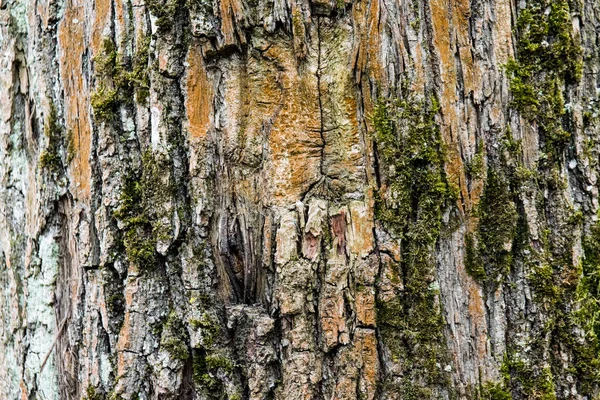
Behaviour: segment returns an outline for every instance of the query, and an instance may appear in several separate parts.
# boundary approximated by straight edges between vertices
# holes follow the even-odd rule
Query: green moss
[[[522,141],[515,139],[512,133],[510,126],[506,126],[506,129],[503,136],[501,140],[502,149],[504,154],[502,158],[503,162],[507,163],[514,160],[518,160],[520,155],[522,152]]]
[[[467,173],[469,174],[472,179],[479,179],[483,178],[484,170],[484,146],[481,140],[478,145],[477,151],[475,155],[472,159],[466,166]]]
[[[153,269],[156,259],[156,244],[158,240],[166,236],[165,229],[161,222],[161,205],[169,201],[175,190],[171,183],[164,183],[161,178],[165,170],[169,169],[170,165],[167,160],[154,157],[151,151],[147,151],[142,158],[142,175],[140,179],[133,174],[126,178],[121,193],[119,206],[112,215],[124,224],[124,233],[123,242],[129,261],[142,269]]]
[[[221,391],[223,383],[219,377],[220,373],[227,375],[233,372],[235,367],[233,362],[227,357],[214,351],[208,351],[204,348],[194,349],[194,355],[192,364],[193,370],[192,376],[195,383],[200,386],[211,391]]]
[[[415,384],[408,378],[404,378],[400,383],[398,388],[385,388],[402,395],[402,400],[412,400],[433,399],[434,397],[432,390],[426,387],[419,385]]]
[[[583,328],[584,334],[583,341],[576,340],[574,335],[570,334],[570,330],[566,328],[564,339],[574,350],[576,360],[575,367],[581,379],[581,392],[587,394],[597,393],[600,382],[600,222],[596,222],[590,229],[590,234],[586,236],[583,242],[584,256],[581,268],[581,278],[578,283],[575,293],[577,307],[577,311],[572,315],[568,325]]]
[[[173,27],[175,22],[175,18],[179,8],[183,5],[184,1],[182,0],[147,0],[146,4],[151,13],[157,18],[156,25],[160,31],[165,31]]]
[[[550,400],[554,400],[557,398],[555,393],[553,377],[550,367],[546,366],[540,369],[534,368],[529,364],[519,358],[515,353],[510,356],[505,357],[505,365],[503,366],[509,374],[511,386],[525,398],[531,399]]]
[[[202,342],[203,346],[207,347],[211,347],[214,343],[216,339],[220,332],[220,326],[217,320],[207,313],[204,313],[200,319],[192,319],[189,321],[191,326],[196,330],[200,330],[202,337]]]
[[[133,69],[129,74],[129,79],[135,89],[136,101],[140,104],[145,104],[149,95],[150,82],[148,69],[149,59],[150,37],[142,37],[137,40],[140,46],[136,52],[133,59]]]
[[[600,338],[600,223],[596,223],[591,229],[590,233],[585,239],[583,243],[584,253],[584,259],[582,265],[582,276],[577,289],[578,294],[578,298],[582,307],[580,317],[585,324],[589,333],[594,336],[593,340],[597,345]]]
[[[106,398],[105,394],[101,392],[98,391],[95,386],[91,385],[87,387],[86,392],[84,399],[85,400],[105,400]]]
[[[118,219],[124,222],[124,226],[125,232],[123,241],[128,259],[139,267],[145,269],[152,268],[155,260],[155,253],[156,239],[152,234],[152,226],[148,208],[149,204],[145,191],[145,186],[131,177],[126,180],[120,199],[120,207],[114,212],[114,216]]]
[[[551,304],[557,302],[561,293],[561,287],[555,284],[554,277],[554,270],[553,266],[547,263],[541,263],[532,267],[532,270],[528,278],[538,297],[544,299]]]
[[[229,349],[220,347],[217,342],[221,329],[219,320],[214,316],[205,312],[200,319],[189,319],[190,326],[200,334],[200,340],[196,347],[192,351],[192,376],[194,381],[205,393],[208,392],[208,398],[214,398],[216,393],[225,393],[224,380],[224,376],[230,379],[236,368],[236,364],[233,358],[228,353]],[[235,398],[236,394],[230,394],[228,398]]]
[[[150,38],[140,37],[138,41],[139,47],[136,51],[131,63],[118,53],[117,48],[113,40],[109,38],[104,38],[101,51],[94,59],[95,72],[99,81],[97,90],[92,94],[91,103],[96,120],[100,122],[111,122],[115,117],[119,107],[124,104],[131,104],[132,95],[134,91],[136,101],[141,104],[145,104],[149,93],[148,65]]]
[[[113,117],[114,117],[120,103],[118,99],[118,95],[117,90],[109,88],[105,84],[100,84],[99,88],[91,95],[91,103],[94,113],[95,119],[100,122],[106,122],[111,121]]]
[[[114,216],[119,219],[130,222],[141,222],[142,217],[139,215],[143,214],[143,204],[144,188],[140,182],[132,178],[127,180],[126,179],[120,198],[120,207],[114,212]]]
[[[420,31],[421,25],[420,9],[419,4],[420,4],[418,0],[411,0],[409,3],[412,13],[410,24],[411,28],[416,32]]]
[[[172,358],[184,361],[190,357],[190,352],[187,344],[189,341],[189,335],[182,322],[173,310],[169,315],[167,320],[162,330],[161,347],[168,351]]]
[[[549,366],[545,366],[540,368],[536,368],[529,363],[520,358],[517,353],[512,352],[509,354],[505,354],[503,362],[500,369],[501,375],[501,380],[497,382],[486,382],[480,386],[480,398],[488,400],[511,400],[513,397],[513,393],[518,394],[517,398],[552,400],[556,400],[555,386],[552,373]]]
[[[294,35],[303,35],[305,31],[305,29],[302,15],[301,11],[298,9],[293,13],[292,18],[292,23],[293,31]]]
[[[223,355],[219,354],[213,354],[207,355],[205,359],[206,366],[209,370],[222,369],[227,372],[232,372],[234,368],[234,363],[227,357]]]
[[[126,400],[123,396],[114,392],[115,391],[111,391],[108,396],[109,399],[112,400]],[[141,398],[140,397],[139,393],[132,393],[129,398],[128,400],[138,400]]]
[[[195,384],[205,388],[209,390],[215,390],[219,388],[219,382],[217,378],[210,373],[206,364],[206,353],[204,349],[199,349],[194,352],[194,355],[192,365],[193,369],[192,376]]]
[[[569,218],[569,224],[573,225],[574,226],[581,226],[585,220],[584,213],[580,210],[574,210],[570,217]]]
[[[122,293],[118,292],[119,293],[114,293],[110,295],[106,299],[106,303],[108,312],[112,315],[122,315],[125,310],[125,299]]]
[[[583,119],[584,128],[590,127],[596,125],[600,117],[600,98],[598,95],[600,94],[597,90],[595,96],[586,98],[581,103],[584,104],[585,110],[582,115]]]
[[[191,11],[195,12],[196,13],[201,13],[210,14],[212,11],[212,4],[210,0],[187,0],[186,3],[187,8]]]
[[[39,162],[40,168],[53,173],[57,173],[61,171],[63,167],[60,152],[60,146],[63,130],[58,121],[58,117],[56,108],[53,102],[50,102],[49,112],[44,129],[44,133],[48,142],[46,149],[42,151]]]
[[[505,382],[486,382],[481,389],[481,398],[487,400],[512,400],[512,396],[505,386]]]
[[[377,206],[377,218],[397,233],[402,233],[409,226],[410,218],[423,221],[423,225],[432,225],[436,228],[421,239],[416,239],[431,243],[438,233],[441,213],[439,207],[451,197],[451,190],[447,182],[443,171],[444,155],[440,132],[434,118],[440,108],[433,97],[429,102],[414,100],[379,103],[374,109],[373,122],[378,154],[386,171],[388,188],[385,198],[380,196]],[[418,211],[422,211],[421,215],[416,215]],[[405,232],[401,235],[405,236],[410,232]]]
[[[113,117],[119,105],[118,91],[113,82],[120,74],[120,69],[117,60],[116,44],[109,38],[104,38],[102,44],[101,53],[94,58],[95,71],[100,82],[98,89],[91,95],[91,103],[95,119],[102,122],[110,121]]]
[[[67,139],[67,162],[69,163],[75,158],[77,150],[74,136],[73,132],[70,128],[67,132],[66,141]]]
[[[484,264],[479,254],[475,244],[474,235],[470,233],[465,236],[465,245],[466,249],[465,256],[465,267],[468,274],[475,279],[480,282],[486,282],[487,276],[484,266]]]
[[[477,243],[476,247],[472,237],[466,237],[467,252],[466,256],[466,270],[475,278],[482,282],[500,283],[509,271],[512,263],[512,249],[517,227],[518,216],[508,180],[500,169],[489,167],[483,193],[477,211],[479,222],[476,234]]]
[[[433,249],[440,233],[442,210],[454,200],[452,189],[446,179],[444,168],[444,151],[440,131],[434,119],[439,109],[436,99],[418,100],[404,88],[404,99],[379,103],[375,108],[373,116],[374,137],[384,180],[376,202],[376,216],[388,230],[401,240],[402,261],[393,265],[396,275],[402,277],[405,291],[392,300],[377,304],[378,325],[385,345],[389,348],[393,361],[401,364],[405,374],[405,384],[416,397],[431,393],[432,386],[449,386],[448,374],[442,369],[449,363],[443,332],[444,320],[437,301],[438,291],[430,290],[435,274],[435,260],[433,256]],[[406,387],[396,389],[408,393]]]
[[[148,224],[142,223],[137,223],[128,229],[125,235],[124,243],[126,247],[128,259],[136,264],[143,267],[148,268],[154,265],[155,259],[155,254],[156,238],[150,233],[148,233]]]
[[[531,271],[528,277],[529,282],[534,290],[536,302],[543,308],[547,321],[542,328],[544,339],[540,338],[540,344],[532,347],[539,348],[549,344],[553,350],[551,364],[540,369],[512,360],[511,365],[511,373],[517,380],[516,388],[525,395],[544,393],[538,398],[555,399],[553,377],[561,379],[568,375],[575,377],[580,395],[593,397],[598,394],[598,386],[600,382],[600,346],[598,342],[598,316],[600,316],[600,303],[598,293],[600,270],[598,266],[598,251],[600,243],[600,228],[593,226],[583,241],[584,258],[582,264],[573,266],[573,247],[572,226],[581,224],[583,216],[576,212],[571,214],[564,212],[564,223],[540,231],[540,250],[528,247],[530,255],[524,258]],[[558,352],[569,355],[570,367],[565,369],[563,360],[554,354]]]
[[[520,11],[517,22],[517,58],[508,62],[506,68],[510,81],[510,89],[513,96],[512,104],[526,119],[536,122],[545,141],[546,152],[557,158],[570,138],[570,133],[563,128],[563,119],[566,113],[563,96],[564,86],[579,80],[582,75],[582,49],[573,37],[569,0],[534,0],[528,2],[526,7]]]
[[[114,42],[111,38],[105,37],[103,39],[100,53],[93,59],[96,73],[100,78],[107,78],[111,79],[120,74],[120,67],[118,63],[118,56],[116,44]]]

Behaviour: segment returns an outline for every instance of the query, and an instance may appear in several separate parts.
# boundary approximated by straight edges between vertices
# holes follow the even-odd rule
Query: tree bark
[[[0,399],[595,399],[600,397],[600,232],[598,194],[600,135],[600,3],[594,0],[50,0],[2,0],[0,6]]]

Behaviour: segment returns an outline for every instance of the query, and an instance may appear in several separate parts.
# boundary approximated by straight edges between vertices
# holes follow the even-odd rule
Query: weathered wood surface
[[[0,9],[0,399],[594,399],[600,397],[600,226],[597,221],[600,130],[600,3],[596,0],[340,0],[1,0]]]

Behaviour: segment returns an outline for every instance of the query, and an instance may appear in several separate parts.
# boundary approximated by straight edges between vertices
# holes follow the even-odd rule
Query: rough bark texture
[[[35,0],[1,0],[0,13],[0,399],[597,399],[600,394],[600,224],[597,217],[600,140],[600,3],[594,0]]]

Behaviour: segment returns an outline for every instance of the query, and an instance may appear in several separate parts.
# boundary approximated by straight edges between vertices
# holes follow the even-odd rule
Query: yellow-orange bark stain
[[[340,400],[356,398],[371,400],[375,398],[379,373],[379,362],[377,348],[377,338],[373,329],[358,328],[355,333],[353,344],[350,346],[340,348],[335,358],[335,363],[346,372],[337,378],[331,396],[327,396],[333,400]]]
[[[115,14],[114,17],[116,28],[117,35],[116,39],[116,43],[118,43],[120,48],[126,43],[128,43],[123,40],[119,40],[118,32],[122,34],[123,38],[127,37],[128,32],[128,28],[126,24],[124,12],[125,11],[125,7],[122,0],[115,0],[114,11]],[[122,47],[119,51],[123,51]]]
[[[363,286],[357,290],[356,295],[356,313],[358,322],[362,325],[367,326],[376,326],[376,303],[374,291],[373,287]]]
[[[487,353],[486,345],[487,341],[485,310],[483,299],[481,294],[481,290],[478,284],[472,280],[467,280],[467,290],[469,293],[468,309],[470,317],[473,322],[471,335],[475,338],[477,350],[477,353],[480,359],[484,359]]]
[[[499,1],[495,3],[496,7],[496,29],[495,31],[496,35],[493,43],[497,62],[498,65],[502,65],[506,63],[509,58],[513,57],[512,25],[511,24],[512,19],[510,2]]]
[[[273,184],[272,193],[275,204],[290,204],[298,200],[308,189],[311,184],[320,178],[319,161],[321,155],[320,114],[317,94],[318,90],[316,76],[309,74],[298,74],[293,53],[291,48],[274,44],[265,53],[266,57],[275,60],[280,70],[277,74],[267,78],[269,83],[264,86],[270,90],[279,105],[276,110],[268,142],[271,159],[268,176]],[[261,96],[266,97],[266,93]]]
[[[361,398],[369,400],[374,399],[375,397],[379,375],[379,362],[377,346],[377,338],[374,331],[365,329],[357,332],[356,336],[357,346],[360,356],[360,373],[359,390]]]
[[[210,127],[210,115],[212,108],[212,101],[213,95],[212,86],[208,80],[207,74],[200,49],[196,44],[191,44],[187,60],[189,65],[187,78],[186,82],[188,95],[186,99],[186,111],[191,139],[200,139],[205,137]]]
[[[43,23],[43,27],[47,30],[49,23],[49,17],[48,2],[40,2],[38,3],[37,4],[37,15]]]
[[[64,19],[60,22],[58,30],[59,56],[61,79],[64,86],[65,109],[64,109],[66,129],[72,133],[72,138],[75,151],[71,166],[72,176],[74,183],[72,190],[76,197],[84,201],[89,199],[90,193],[91,170],[89,161],[91,149],[90,98],[90,91],[88,85],[84,80],[83,64],[84,54],[88,47],[86,43],[86,15],[83,6],[71,0],[66,3]],[[103,0],[95,2],[95,13],[96,17],[92,29],[91,46],[94,53],[100,48],[102,27],[106,22],[110,12],[110,1]]]
[[[103,32],[106,25],[110,23],[109,19],[111,11],[111,1],[107,0],[96,0],[94,3],[95,12],[95,16],[94,21],[92,32],[92,41],[91,43],[94,56],[96,56],[101,48],[104,36]]]
[[[353,7],[353,18],[357,26],[356,33],[358,37],[356,38],[352,58],[352,68],[355,74],[356,82],[360,82],[362,74],[366,72],[377,82],[384,82],[384,75],[378,55],[381,53],[381,39],[382,33],[381,31],[379,1],[371,1],[369,7],[365,7],[366,2],[356,2]],[[369,101],[371,92],[367,91],[363,94]]]
[[[457,108],[458,98],[456,90],[457,86],[457,68],[455,63],[454,50],[452,45],[451,34],[466,38],[468,33],[468,12],[469,2],[465,0],[450,1],[444,0],[432,0],[430,4],[433,24],[433,42],[440,58],[440,69],[442,88],[440,103],[443,120],[441,128],[443,138],[448,147],[448,153],[445,167],[451,183],[457,185],[462,193],[462,198],[468,201],[469,197],[461,154],[459,117]],[[458,202],[458,206],[461,210],[468,209],[469,205]],[[453,30],[450,26],[450,18],[454,18],[453,23]]]
[[[242,17],[243,19],[244,11],[241,2],[238,0],[222,0],[218,3],[220,4],[221,26],[221,32],[224,38],[224,46],[236,44],[236,37],[239,38],[242,44],[245,42],[245,36],[236,34],[238,28],[237,23]]]
[[[70,0],[66,7],[64,17],[59,26],[58,35],[58,41],[60,48],[60,55],[61,79],[64,85],[65,113],[66,128],[71,131],[76,151],[71,164],[73,177],[75,184],[73,190],[77,197],[83,200],[89,199],[90,191],[91,170],[89,162],[91,130],[89,116],[89,91],[83,79],[83,72],[82,57],[86,47],[85,40],[84,23],[85,19],[83,6],[74,4]]]
[[[133,355],[129,352],[132,350],[132,336],[135,332],[135,322],[132,318],[132,312],[129,311],[134,304],[135,298],[138,288],[138,281],[133,281],[125,288],[125,298],[126,310],[123,323],[119,333],[117,345],[118,356],[117,357],[117,376],[121,376],[127,374],[127,368]]]

